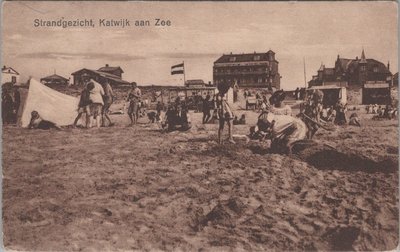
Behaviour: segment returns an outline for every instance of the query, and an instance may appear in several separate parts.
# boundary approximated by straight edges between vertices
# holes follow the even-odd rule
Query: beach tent
[[[42,118],[53,122],[60,126],[70,125],[73,124],[74,120],[77,115],[77,111],[79,100],[77,97],[70,96],[59,92],[46,86],[35,80],[32,77],[29,82],[29,90],[25,101],[20,108],[22,107],[22,114],[19,120],[18,125],[25,127],[29,125],[30,120],[32,111],[37,111]],[[21,98],[21,104],[23,101]]]

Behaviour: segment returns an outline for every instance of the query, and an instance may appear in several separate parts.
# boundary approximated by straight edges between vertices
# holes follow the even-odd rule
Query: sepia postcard
[[[398,34],[398,3],[394,1],[233,2],[81,1],[3,1],[1,14],[2,160],[2,249],[6,251],[394,251],[399,249]]]

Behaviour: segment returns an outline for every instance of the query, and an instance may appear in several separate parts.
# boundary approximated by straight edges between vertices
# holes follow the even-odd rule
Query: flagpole
[[[183,66],[184,80],[184,87],[185,85],[186,81],[185,74],[186,71],[185,70],[184,60],[183,62]]]
[[[305,61],[305,57],[303,57],[304,72],[304,81],[305,87],[307,90],[306,76],[306,70]]]

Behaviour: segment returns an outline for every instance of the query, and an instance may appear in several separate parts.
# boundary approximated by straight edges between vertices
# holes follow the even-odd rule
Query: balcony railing
[[[269,75],[270,73],[271,72],[263,71],[247,71],[249,72],[245,71],[247,72],[214,72],[214,75],[218,76],[227,75],[247,75],[262,74]]]

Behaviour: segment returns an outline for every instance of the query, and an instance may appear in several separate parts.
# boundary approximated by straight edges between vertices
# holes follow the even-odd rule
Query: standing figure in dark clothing
[[[20,93],[18,87],[14,87],[14,122],[16,123],[18,118],[18,114],[20,103]]]
[[[163,111],[163,105],[159,100],[156,106],[157,116],[159,117],[161,114],[162,109]]]
[[[90,106],[91,102],[90,97],[90,90],[94,88],[94,84],[91,82],[92,83],[88,83],[82,91],[81,94],[78,106],[78,114],[74,121],[73,126],[73,127],[77,127],[76,126],[83,113],[86,113],[86,128],[89,128],[90,116],[91,111],[90,110]]]
[[[12,123],[13,118],[14,102],[9,89],[7,89],[3,88],[2,93],[2,118],[3,124],[7,124]]]
[[[203,121],[202,119],[203,124],[207,123],[210,120],[211,116],[210,109],[211,111],[210,100],[210,95],[207,95],[205,99],[203,99],[202,112],[203,110]]]

